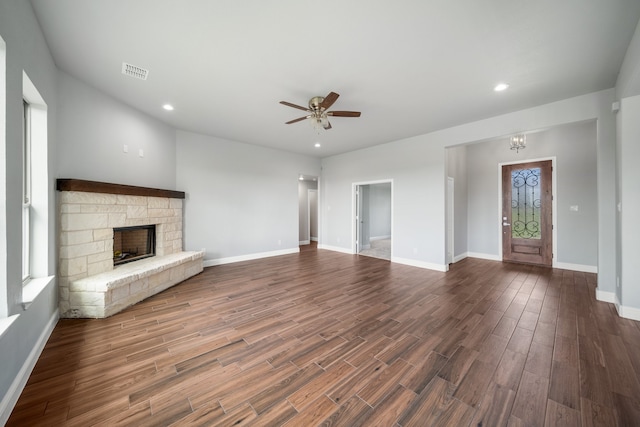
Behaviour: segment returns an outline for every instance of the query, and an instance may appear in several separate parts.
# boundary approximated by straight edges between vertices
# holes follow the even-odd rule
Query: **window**
[[[33,294],[29,288],[37,287],[40,280],[49,276],[48,258],[49,254],[49,209],[48,159],[47,104],[25,72],[23,72],[23,123],[22,174],[23,187],[22,200],[22,259],[23,303],[27,295]]]
[[[30,114],[31,110],[28,102],[23,99],[23,127],[22,148],[23,160],[22,164],[23,168],[22,189],[23,187],[22,198],[22,280],[23,284],[27,283],[31,276],[31,256],[30,251],[32,246],[31,237],[31,175],[31,125]]]

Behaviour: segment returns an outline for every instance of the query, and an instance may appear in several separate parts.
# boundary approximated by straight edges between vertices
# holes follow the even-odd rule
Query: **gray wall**
[[[114,99],[61,71],[58,80],[61,95],[59,103],[59,178],[73,178],[165,189],[176,189],[175,130],[171,127]],[[123,145],[128,145],[129,153],[124,153]],[[138,157],[141,148],[145,157]]]
[[[596,119],[596,207],[592,210],[589,201],[584,201],[587,218],[598,218],[593,231],[597,238],[598,289],[604,292],[614,292],[616,273],[615,202],[615,117],[611,110],[611,104],[614,99],[614,90],[610,89],[466,124],[419,136],[341,155],[323,159],[321,206],[323,226],[321,246],[352,253],[352,226],[353,204],[351,187],[353,183],[387,179],[394,179],[394,229],[393,250],[395,261],[431,268],[445,269],[445,218],[446,166],[445,148],[482,141],[487,141],[522,131],[532,131]],[[481,205],[483,229],[474,232],[474,245],[468,244],[468,252],[495,253],[497,233],[489,229],[496,219],[486,212],[497,207],[497,201],[478,201]],[[568,253],[566,247],[560,247],[565,253],[562,259],[566,262],[594,262],[588,248],[576,258]],[[559,216],[559,221],[567,225],[568,218]],[[468,217],[474,212],[469,205]],[[469,170],[468,181],[473,179]],[[467,161],[473,156],[468,152]]]
[[[468,252],[497,257],[501,245],[500,238],[500,216],[498,186],[499,174],[498,163],[517,162],[556,156],[556,179],[557,191],[555,195],[557,208],[557,262],[574,264],[596,268],[598,237],[596,230],[598,222],[597,202],[596,121],[580,123],[561,126],[545,131],[527,135],[527,148],[517,153],[509,149],[508,138],[502,138],[467,146],[468,184]],[[578,206],[578,212],[569,211],[572,205]]]
[[[640,183],[637,170],[640,160],[640,96],[634,96],[622,99],[621,108],[618,116],[619,126],[619,139],[618,144],[620,161],[619,166],[620,175],[619,194],[620,209],[619,218],[621,244],[620,268],[618,274],[619,286],[616,291],[617,303],[625,314],[635,319],[640,319],[640,245],[638,245],[638,212],[640,212]]]
[[[226,258],[242,257],[286,250],[297,250],[299,242],[298,216],[299,212],[298,187],[298,177],[300,173],[313,176],[320,175],[320,161],[314,158],[188,132],[177,131],[177,187],[187,193],[184,210],[184,235],[185,249],[192,250],[206,248],[205,263],[210,265]]]
[[[320,246],[351,253],[355,252],[355,245],[353,185],[360,183],[393,180],[393,261],[433,268],[444,269],[444,192],[444,148],[442,144],[425,144],[425,136],[412,138],[322,159],[323,170],[320,196],[321,224]]]
[[[0,129],[0,223],[0,325],[5,324],[8,315],[16,315],[12,324],[0,334],[0,397],[0,425],[4,422],[12,406],[16,391],[20,392],[20,381],[27,378],[19,377],[20,370],[38,357],[38,348],[48,336],[48,332],[57,319],[57,291],[55,282],[44,288],[28,308],[23,308],[21,265],[22,154],[21,150],[22,126],[23,71],[26,72],[48,106],[48,143],[47,162],[48,206],[43,214],[49,218],[45,241],[39,243],[44,246],[45,265],[44,274],[55,275],[56,258],[55,239],[55,204],[54,183],[57,143],[56,132],[58,93],[56,83],[56,69],[34,14],[29,1],[1,1],[0,6],[0,34],[6,45],[6,83],[1,81],[0,97],[6,87],[6,102],[2,98],[0,112],[6,107],[6,115],[2,114]]]
[[[637,244],[637,222],[636,218],[640,202],[640,186],[636,170],[640,161],[640,125],[638,119],[640,115],[640,22],[639,22],[627,52],[620,71],[616,87],[616,93],[621,102],[620,110],[617,116],[617,199],[619,206],[617,213],[617,238],[618,236],[617,279],[615,293],[609,302],[615,302],[619,312],[623,315],[635,319],[640,319],[640,263],[640,250]],[[608,300],[605,294],[603,299]]]
[[[378,184],[373,184],[369,185],[370,190],[369,197],[370,209],[369,213],[370,235],[370,239],[381,238],[391,236],[391,183],[382,183]]]

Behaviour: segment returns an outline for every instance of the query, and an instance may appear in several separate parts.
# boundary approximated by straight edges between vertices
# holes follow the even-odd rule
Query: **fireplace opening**
[[[155,256],[156,237],[155,236],[155,225],[145,225],[143,226],[138,226],[118,228],[114,228],[113,261],[115,266],[150,257]]]

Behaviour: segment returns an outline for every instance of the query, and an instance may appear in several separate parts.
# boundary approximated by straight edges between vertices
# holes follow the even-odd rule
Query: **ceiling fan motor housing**
[[[317,112],[321,110],[321,105],[325,98],[320,96],[316,96],[316,97],[311,98],[309,102],[309,109],[313,110],[313,111]]]

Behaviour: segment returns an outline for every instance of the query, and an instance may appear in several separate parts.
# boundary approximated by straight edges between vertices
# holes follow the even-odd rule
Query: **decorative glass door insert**
[[[540,228],[541,218],[540,180],[541,168],[526,169],[512,170],[511,174],[512,214],[511,212],[512,238],[541,239],[541,232]]]

